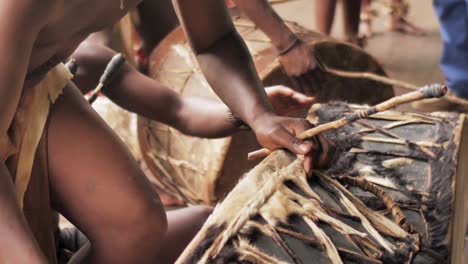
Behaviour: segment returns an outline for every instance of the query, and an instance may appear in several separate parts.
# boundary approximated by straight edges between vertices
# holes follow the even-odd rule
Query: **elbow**
[[[237,31],[233,28],[229,30],[222,34],[219,34],[217,38],[213,38],[212,41],[208,41],[204,43],[197,44],[197,43],[192,42],[192,47],[193,51],[196,56],[202,55],[207,53],[211,53],[213,50],[217,50],[220,46],[223,47],[225,42],[226,43],[236,43],[243,40],[241,38]]]

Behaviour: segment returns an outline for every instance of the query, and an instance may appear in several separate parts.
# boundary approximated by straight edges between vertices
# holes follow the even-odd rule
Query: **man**
[[[109,98],[127,110],[144,116],[153,120],[167,124],[188,135],[209,138],[215,138],[229,136],[236,132],[245,129],[239,126],[240,120],[235,121],[225,105],[217,101],[194,96],[183,97],[159,82],[144,75],[126,63],[116,74],[114,81],[106,87],[103,91]],[[106,46],[108,40],[99,33],[95,33],[80,45],[72,56],[79,66],[73,80],[83,93],[87,93],[98,81],[101,73],[116,52]],[[181,239],[179,243],[173,243],[172,247],[177,247],[181,251],[199,228],[204,216],[211,212],[211,208],[198,206],[167,212],[169,226],[168,237],[176,237],[183,233],[188,234],[185,239]],[[266,87],[267,95],[276,113],[280,115],[285,115],[292,111],[310,107],[314,99],[303,95],[289,88],[281,86]],[[62,254],[67,251],[76,252],[79,245],[83,245],[87,240],[78,230],[68,228],[57,234],[59,238],[60,246],[59,255],[64,259],[68,254]],[[191,217],[199,220],[189,222],[183,227],[171,228],[174,224],[174,220],[182,217]],[[160,198],[164,205],[169,205],[163,202],[180,204],[164,194],[164,192],[159,191]]]
[[[32,225],[34,219],[48,211],[37,210],[37,202],[28,195],[37,186],[30,184],[46,174],[40,186],[45,188],[39,193],[45,197],[50,191],[50,200],[42,203],[40,209],[50,204],[84,232],[91,242],[74,256],[72,263],[148,263],[163,262],[178,252],[173,246],[184,239],[184,234],[176,232],[177,236],[169,237],[165,213],[157,197],[148,186],[146,179],[124,146],[84,100],[60,64],[88,35],[114,23],[140,1],[136,0],[121,1],[115,0],[72,0],[68,1],[48,0],[0,1],[0,56],[2,60],[0,67],[0,190],[0,258],[3,263],[52,263],[56,261],[43,248],[48,235],[40,236],[41,226]],[[309,127],[305,120],[277,116],[268,102],[247,50],[236,32],[222,0],[207,0],[202,3],[192,0],[177,0],[175,4],[201,68],[213,88],[236,115],[250,126],[263,146],[272,149],[285,147],[298,154],[309,154],[313,143],[298,140],[293,136]],[[191,225],[183,220],[192,218],[180,217],[174,228]],[[45,169],[46,173],[36,173],[37,168]],[[39,111],[30,108],[37,105]],[[35,164],[30,164],[35,155]]]
[[[372,25],[372,21],[376,15],[380,15],[379,13],[383,11],[383,15],[387,15],[386,27],[387,31],[399,32],[405,34],[417,36],[422,36],[426,34],[425,30],[408,21],[406,17],[409,10],[409,4],[404,0],[387,0],[383,3],[377,3],[381,8],[372,8],[372,0],[362,0],[361,7],[361,13],[360,17],[361,21],[359,32],[360,37],[365,38],[369,38],[373,36]],[[382,11],[378,10],[382,8]]]
[[[231,6],[237,6],[241,12],[245,13],[271,40],[273,45],[278,51],[280,61],[288,75],[294,78],[297,83],[298,89],[304,92],[308,90],[300,88],[307,85],[307,79],[311,76],[301,76],[316,69],[316,65],[313,50],[288,28],[282,19],[271,6],[267,0],[234,0],[229,2]],[[162,0],[157,2],[151,1],[143,1],[138,7],[137,14],[134,22],[139,33],[143,39],[142,47],[137,52],[140,57],[143,53],[147,56],[163,37],[171,31],[177,24],[176,16],[169,0]],[[164,23],[153,21],[153,17],[161,17]],[[139,58],[139,61],[147,61],[147,60]]]
[[[314,53],[312,49],[298,37],[295,33],[290,30],[281,18],[266,0],[234,0],[237,7],[249,17],[255,24],[261,30],[271,39],[273,45],[278,51],[279,59],[286,73],[293,78],[297,82],[296,87],[305,92],[309,91],[306,87],[310,84],[306,80],[311,76],[302,76],[316,69],[316,64]]]
[[[450,92],[464,99],[468,99],[468,0],[434,0],[433,5],[440,24],[440,28],[443,46],[440,63],[440,67],[444,75]],[[468,112],[467,105],[455,103],[444,98],[430,99],[414,103],[414,107],[423,111],[451,111]]]
[[[464,98],[468,98],[468,0],[459,1],[449,0],[444,1],[440,0],[434,0],[434,7],[440,23],[443,46],[441,65],[442,70],[447,80],[448,87],[456,94]]]

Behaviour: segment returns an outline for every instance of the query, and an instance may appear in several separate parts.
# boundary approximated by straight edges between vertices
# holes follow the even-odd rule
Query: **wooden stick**
[[[65,65],[70,72],[71,73],[74,75],[77,73],[78,69],[78,63],[77,65],[76,60],[75,58],[71,58]]]
[[[442,84],[431,84],[423,87],[416,91],[395,97],[369,108],[349,114],[338,120],[330,122],[317,126],[298,135],[297,138],[303,140],[313,137],[324,132],[340,128],[357,120],[369,117],[371,115],[391,109],[400,105],[423,99],[439,97],[443,96],[447,91],[447,87]],[[248,154],[248,160],[253,160],[264,157],[271,153],[271,151],[267,149],[261,149]]]
[[[280,246],[289,256],[294,262],[296,264],[301,264],[303,263],[297,255],[291,249],[288,245],[278,233],[276,229],[272,226],[268,224],[264,226],[268,231],[270,236],[276,243],[280,245]]]
[[[124,56],[120,53],[114,55],[108,64],[104,72],[100,78],[99,83],[96,88],[92,91],[92,93],[88,99],[88,101],[91,105],[96,100],[103,87],[104,87],[110,84],[110,83],[116,75],[116,74],[120,69],[122,67],[126,60]]]
[[[385,84],[402,88],[406,90],[413,91],[417,90],[419,88],[416,85],[406,82],[379,75],[374,73],[366,72],[357,72],[347,71],[331,68],[325,65],[320,61],[316,58],[319,66],[321,70],[327,73],[341,77],[350,78],[359,78],[372,80],[378,82]],[[468,107],[468,100],[458,96],[454,94],[449,91],[444,98],[449,102]]]
[[[353,251],[341,247],[337,247],[338,251],[343,258],[353,261],[356,263],[360,263],[379,264],[383,264],[383,262],[377,259],[369,257],[365,255],[357,253]]]
[[[392,138],[375,137],[369,136],[364,136],[360,138],[363,141],[368,141],[386,143],[401,145],[408,145],[408,141],[406,139]],[[421,147],[440,147],[440,144],[429,142],[422,141],[420,142],[411,142],[414,144]]]
[[[325,251],[324,250],[325,245],[316,239],[310,236],[306,235],[290,230],[277,226],[275,226],[275,229],[279,232],[290,236],[299,240],[301,240],[311,245],[321,251]]]
[[[412,84],[397,80],[373,73],[367,72],[353,72],[340,70],[331,68],[323,64],[319,64],[321,69],[325,72],[338,76],[348,78],[359,78],[368,79],[388,85],[400,87],[406,90],[414,91],[418,89],[418,86]]]

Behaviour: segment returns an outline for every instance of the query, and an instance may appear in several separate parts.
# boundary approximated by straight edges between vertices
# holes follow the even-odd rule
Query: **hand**
[[[284,69],[292,82],[294,89],[307,95],[311,95],[316,96],[320,92],[322,88],[320,84],[321,81],[317,72],[318,68],[313,49],[303,42],[301,42],[288,52],[278,57]]]
[[[313,49],[305,43],[301,42],[285,54],[279,56],[279,60],[282,65],[288,76],[297,77],[315,69],[317,66]]]
[[[264,88],[268,96],[269,100],[272,105],[275,112],[279,115],[286,115],[291,112],[302,109],[309,108],[313,104],[315,100],[313,97],[309,97],[290,88],[280,85]]]
[[[296,154],[305,156],[304,167],[308,174],[314,167],[319,168],[324,166],[328,163],[330,154],[334,149],[334,145],[324,138],[319,136],[307,141],[299,140],[295,136],[312,127],[312,125],[308,121],[304,119],[284,117],[277,116],[271,113],[266,113],[255,119],[251,127],[255,133],[258,141],[264,147],[271,150],[285,148]]]

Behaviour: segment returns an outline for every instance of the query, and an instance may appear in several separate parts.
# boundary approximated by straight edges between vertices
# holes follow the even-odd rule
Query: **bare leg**
[[[360,19],[359,32],[358,34],[360,38],[362,38],[366,39],[372,37],[373,32],[372,31],[372,22],[373,12],[370,5],[371,4],[371,0],[361,0],[361,10]]]
[[[353,43],[360,45],[358,39],[358,35],[360,16],[361,4],[361,0],[343,0],[344,18],[344,26],[346,39]]]
[[[48,129],[48,150],[52,201],[55,208],[86,234],[92,243],[80,253],[80,259],[87,263],[155,263],[161,243],[167,229],[166,215],[157,195],[152,191],[145,177],[129,152],[113,132],[85,101],[76,87],[70,85],[65,89],[63,94],[53,107],[50,117]]]
[[[406,20],[405,15],[403,11],[399,11],[404,3],[400,0],[386,0],[393,11],[389,16],[388,29],[391,31],[395,31],[400,32],[405,34],[414,35],[418,36],[425,35],[426,31],[421,28]]]
[[[315,1],[316,7],[316,14],[315,12],[317,31],[319,32],[328,35],[330,35],[333,22],[336,6],[336,0],[317,0]]]
[[[213,210],[213,208],[205,206],[193,206],[186,208],[180,209],[167,212],[168,222],[168,231],[165,236],[163,245],[158,258],[159,262],[157,263],[174,263],[178,257],[201,228],[204,223]],[[72,263],[80,263],[89,253],[91,249],[91,244],[88,242],[83,242],[85,243],[79,252],[75,254]],[[82,236],[78,230],[75,230],[66,237],[72,241],[66,241],[74,244],[78,240],[84,241],[77,236]],[[76,252],[75,248],[70,248],[71,252]]]

